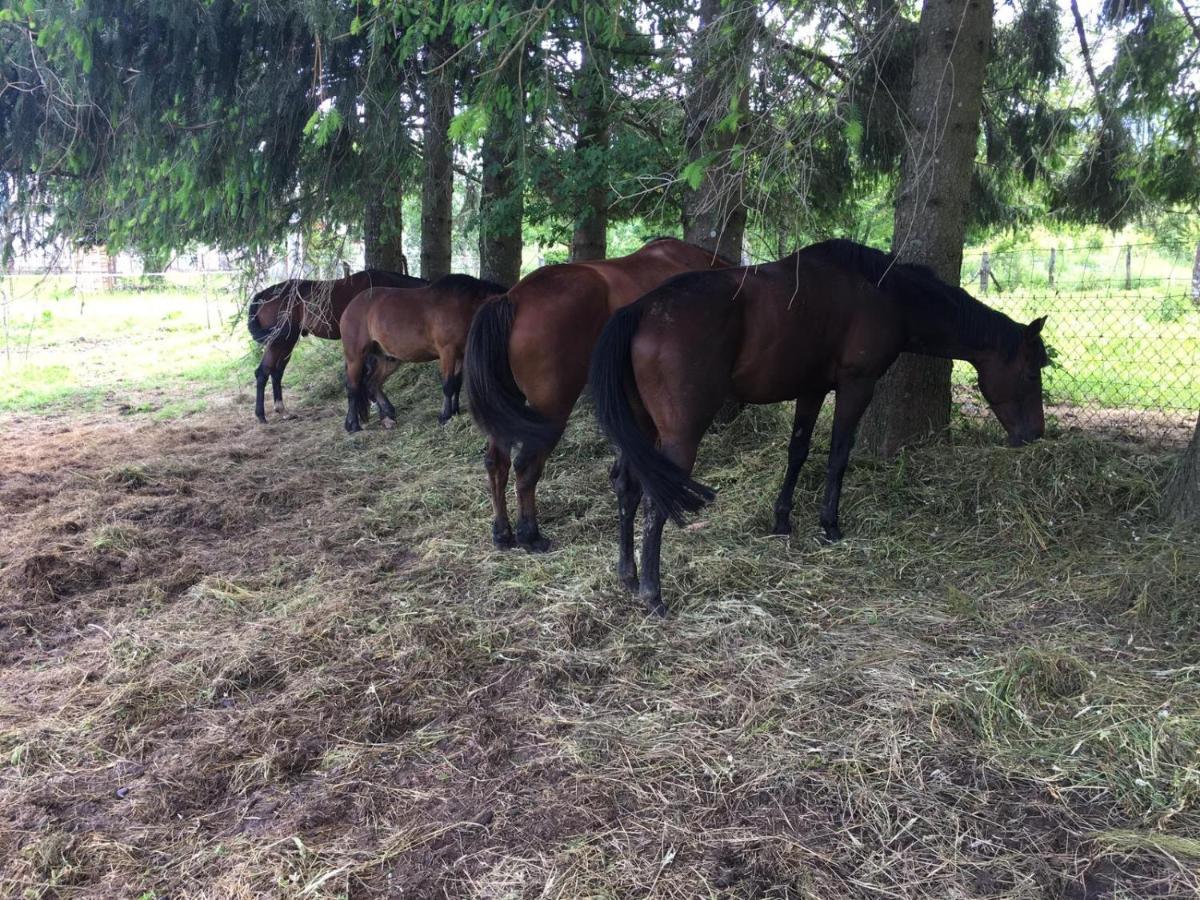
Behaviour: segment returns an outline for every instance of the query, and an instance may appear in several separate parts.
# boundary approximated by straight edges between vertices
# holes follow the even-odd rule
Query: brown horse
[[[774,534],[789,534],[794,489],[825,394],[834,389],[836,398],[824,502],[819,520],[828,540],[839,540],[838,509],[842,482],[857,425],[879,379],[902,351],[970,361],[977,368],[981,391],[1016,447],[1040,437],[1044,430],[1041,369],[1049,361],[1040,334],[1045,318],[1023,326],[944,282],[924,267],[901,264],[888,254],[848,241],[830,241],[812,246],[773,264],[677,276],[612,317],[597,344],[590,373],[598,420],[620,454],[612,473],[620,515],[618,577],[631,590],[640,587],[633,552],[634,517],[644,490],[646,500],[640,595],[652,612],[663,614],[659,566],[662,530],[667,517],[677,522],[712,498],[713,492],[690,477],[700,441],[726,397],[757,404],[797,400],[786,474],[775,505]]]
[[[395,425],[395,409],[382,393],[381,386],[402,362],[439,361],[444,399],[439,421],[443,425],[458,411],[464,348],[470,323],[484,301],[507,290],[504,286],[459,274],[448,275],[423,288],[371,288],[357,295],[346,308],[339,323],[345,356],[348,405],[345,427],[348,432],[360,431],[369,411],[369,394],[378,397],[382,426],[389,428]]]
[[[338,323],[346,307],[357,294],[373,286],[402,287],[419,287],[428,283],[422,279],[385,270],[367,269],[340,279],[327,281],[294,279],[272,285],[259,292],[250,300],[247,317],[248,328],[255,341],[264,346],[262,360],[256,370],[256,418],[265,425],[265,387],[268,376],[272,379],[275,413],[284,414],[281,379],[297,341],[304,333],[336,341],[340,336]]]
[[[536,512],[536,487],[547,459],[561,437],[575,403],[585,386],[592,347],[611,314],[672,276],[687,271],[732,265],[714,253],[672,238],[657,238],[629,256],[614,259],[544,266],[524,278],[505,295],[482,306],[468,336],[466,375],[472,416],[489,439],[485,459],[494,514],[493,539],[497,547],[508,548],[515,544],[505,497],[513,445],[522,446],[515,462],[519,511],[515,540],[531,551],[547,550],[549,542],[540,535]]]

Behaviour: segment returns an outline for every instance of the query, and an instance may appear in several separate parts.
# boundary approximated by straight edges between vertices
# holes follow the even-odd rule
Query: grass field
[[[232,321],[240,302],[227,283],[215,281],[207,303],[201,291],[170,286],[142,291],[75,291],[71,277],[24,277],[11,280],[10,301],[5,309],[0,365],[0,412],[68,406],[96,410],[135,402],[168,416],[196,407],[183,399],[198,392],[205,395],[217,383],[232,388],[241,381],[249,347],[243,322]]]
[[[479,434],[463,419],[436,427],[440,393],[431,367],[404,368],[389,384],[402,419],[396,431],[344,435],[335,346],[307,341],[285,385],[294,417],[255,424],[243,331],[204,330],[193,306],[138,308],[135,298],[118,298],[103,326],[127,322],[62,395],[7,369],[0,434],[0,896],[39,898],[845,898],[1193,898],[1200,889],[1200,534],[1163,526],[1156,508],[1173,453],[1071,432],[1017,451],[1003,448],[994,429],[959,420],[952,445],[915,449],[893,464],[855,459],[842,504],[847,541],[829,547],[815,540],[825,433],[797,489],[797,533],[788,541],[765,536],[791,418],[784,407],[751,409],[702,447],[698,476],[720,489],[717,502],[686,529],[668,528],[663,552],[669,620],[652,622],[614,582],[614,516],[604,444],[582,409],[544,479],[540,506],[555,549],[540,556],[491,549]],[[66,335],[66,313],[31,333],[37,352]],[[168,340],[179,340],[187,363],[145,363]]]

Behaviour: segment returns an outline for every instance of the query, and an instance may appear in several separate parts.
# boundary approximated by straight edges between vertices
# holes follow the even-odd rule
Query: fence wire
[[[1158,444],[1185,443],[1191,435],[1200,404],[1200,251],[1196,245],[1155,243],[969,253],[964,256],[961,284],[978,298],[1021,322],[1048,314],[1044,336],[1055,360],[1043,377],[1048,419],[1063,429],[1085,429]],[[963,414],[970,416],[988,416],[969,365],[955,364],[955,395]]]

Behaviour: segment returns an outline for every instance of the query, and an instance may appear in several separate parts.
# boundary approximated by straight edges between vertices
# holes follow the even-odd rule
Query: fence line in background
[[[989,304],[1021,322],[1048,314],[1045,338],[1058,358],[1043,375],[1048,414],[1063,427],[1093,429],[1157,443],[1185,442],[1190,436],[1200,404],[1200,247],[1181,242],[1129,243],[1093,247],[1077,246],[1006,250],[970,250],[964,256],[961,284]],[[42,279],[73,279],[76,291],[90,283],[106,291],[124,284],[154,290],[190,284],[204,296],[206,327],[219,326],[224,315],[212,316],[212,294],[226,295],[225,284],[215,288],[208,280],[229,278],[240,307],[254,289],[243,272],[229,267],[142,273],[122,273],[91,266],[81,269],[39,274]],[[988,416],[969,367],[956,364],[954,396],[966,416]],[[8,326],[13,274],[9,271],[4,317]],[[165,284],[147,284],[147,279],[162,279]]]

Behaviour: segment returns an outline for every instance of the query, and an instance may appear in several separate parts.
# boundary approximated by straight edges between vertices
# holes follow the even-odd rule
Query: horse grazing
[[[339,321],[345,358],[348,405],[345,427],[348,432],[360,431],[369,411],[369,395],[375,396],[380,407],[381,422],[386,429],[395,426],[395,409],[382,393],[382,384],[402,362],[421,362],[439,360],[444,398],[439,421],[443,425],[458,411],[464,349],[471,321],[484,301],[507,290],[504,286],[465,275],[450,274],[425,287],[405,288],[373,287],[357,295],[346,308]]]
[[[592,347],[611,314],[672,276],[687,271],[732,265],[714,253],[672,238],[658,238],[623,258],[544,266],[524,278],[505,295],[482,306],[468,335],[466,374],[472,416],[488,439],[485,460],[494,515],[493,542],[502,549],[515,545],[505,497],[513,445],[521,445],[515,462],[519,511],[515,541],[533,552],[548,549],[550,543],[540,534],[536,512],[536,487],[547,459],[561,437],[574,404],[585,386]]]
[[[264,404],[265,386],[269,376],[272,381],[275,413],[284,414],[281,379],[296,343],[305,333],[334,341],[340,337],[338,323],[348,304],[358,293],[373,286],[402,287],[419,287],[428,283],[422,279],[395,272],[367,269],[336,280],[289,280],[269,286],[252,297],[248,306],[247,321],[249,331],[255,341],[264,346],[261,362],[256,371],[256,418],[266,424]]]
[[[1044,427],[1040,369],[1049,362],[1040,334],[1045,318],[1023,326],[936,277],[927,267],[898,263],[893,256],[849,241],[837,240],[813,245],[772,264],[677,276],[616,314],[605,327],[592,358],[591,381],[597,418],[620,455],[611,474],[620,517],[618,577],[627,588],[638,591],[652,612],[665,615],[660,584],[661,535],[666,518],[678,522],[713,498],[713,491],[690,478],[699,443],[726,397],[757,405],[796,399],[786,474],[774,506],[774,534],[788,534],[795,486],[825,394],[834,389],[836,398],[821,525],[828,540],[839,540],[838,508],[842,482],[857,425],[871,398],[875,384],[902,351],[970,361],[977,370],[983,395],[1016,447],[1041,437]],[[633,556],[634,517],[644,491],[646,497],[640,584]]]

